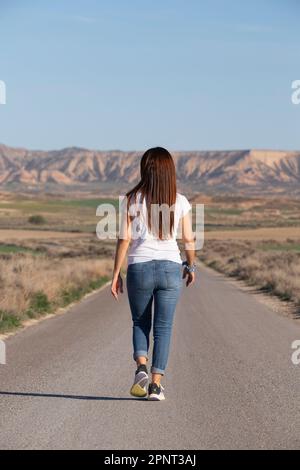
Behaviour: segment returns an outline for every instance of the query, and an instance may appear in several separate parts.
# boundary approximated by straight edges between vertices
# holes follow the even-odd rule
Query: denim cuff
[[[151,373],[155,373],[159,374],[164,375],[164,372],[166,372],[162,369],[157,368],[153,366],[151,368]]]
[[[148,352],[146,351],[140,350],[136,350],[138,351],[134,351],[133,355],[133,359],[135,360],[139,357],[145,357],[148,361]]]

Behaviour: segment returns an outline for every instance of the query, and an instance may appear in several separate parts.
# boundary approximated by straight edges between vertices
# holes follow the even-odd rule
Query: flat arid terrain
[[[299,239],[300,231],[298,227],[265,227],[267,228],[247,229],[240,230],[238,229],[233,231],[229,230],[206,231],[205,240],[267,240],[269,239],[279,241],[284,241],[288,239]]]
[[[96,216],[96,209],[100,203],[110,203],[118,211],[118,202],[116,198],[97,197],[76,192],[72,195],[20,194],[2,192],[0,199],[0,267],[1,273],[0,332],[5,333],[13,330],[27,319],[38,318],[79,299],[108,280],[112,270],[114,241],[97,239],[95,231],[100,218]],[[198,254],[201,261],[231,277],[235,277],[292,303],[298,312],[300,303],[299,267],[300,263],[300,199],[283,197],[251,198],[197,194],[190,197],[191,204],[202,203],[205,208],[205,239],[204,248]]]
[[[0,274],[1,278],[0,323],[0,333],[13,331],[25,321],[39,318],[79,300],[88,293],[102,286],[111,276],[113,247],[111,242],[101,243],[95,236],[96,222],[95,209],[102,200],[70,199],[59,199],[54,202],[46,197],[27,198],[23,196],[13,196],[7,194],[0,199]]]

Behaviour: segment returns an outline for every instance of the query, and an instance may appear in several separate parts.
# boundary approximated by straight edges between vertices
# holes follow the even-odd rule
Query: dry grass
[[[100,287],[111,276],[113,263],[112,248],[106,247],[96,239],[88,239],[84,237],[80,240],[76,240],[67,238],[58,242],[54,240],[43,240],[39,242],[33,238],[19,245],[0,245],[1,250],[0,257],[0,333],[13,329],[29,318],[34,318],[44,314],[54,312],[57,308],[78,300],[87,293]],[[15,249],[28,250],[19,252]]]
[[[263,241],[269,238],[280,241],[284,241],[288,238],[297,240],[300,236],[300,227],[267,227],[263,228],[250,229],[236,230],[231,230],[205,231],[205,239],[208,240],[259,240]]]
[[[18,315],[22,312],[26,311],[30,306],[31,301],[36,293],[43,292],[47,298],[51,303],[56,301],[61,292],[84,287],[92,281],[96,281],[102,277],[107,276],[111,273],[111,262],[107,260],[79,259],[52,259],[46,256],[35,257],[27,254],[18,254],[13,256],[8,260],[0,260],[0,310]]]
[[[30,239],[38,240],[51,239],[63,239],[67,238],[72,239],[78,239],[84,236],[90,236],[90,234],[85,234],[73,232],[68,232],[48,230],[40,230],[6,229],[0,229],[0,242],[14,241],[14,240],[18,241]]]
[[[263,228],[296,227],[300,228],[300,198],[276,197],[255,198],[235,197],[230,197],[225,195],[221,197],[214,197],[211,201],[205,202],[205,217],[206,231],[245,230]],[[196,198],[197,202],[201,202],[201,198]],[[298,232],[298,237],[300,236],[300,232]]]
[[[81,233],[82,234],[63,233],[61,232],[59,237],[53,237],[53,234],[46,231],[41,233],[40,236],[34,236],[26,231],[19,231],[19,237],[6,237],[2,240],[0,232],[0,254],[4,252],[7,253],[14,251],[30,251],[37,254],[46,254],[50,257],[98,257],[110,259],[114,253],[115,245],[115,240],[106,240],[104,241],[97,239],[96,235],[87,234]]]
[[[213,268],[227,275],[235,277],[283,299],[294,302],[299,307],[300,305],[300,241],[289,240],[284,243],[274,242],[274,240],[257,243],[249,241],[227,241],[211,240],[205,242],[204,248],[200,254],[200,259]]]

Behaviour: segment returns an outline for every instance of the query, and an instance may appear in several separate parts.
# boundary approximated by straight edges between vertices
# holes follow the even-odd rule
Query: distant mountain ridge
[[[0,188],[7,189],[20,186],[24,189],[45,188],[50,185],[62,188],[73,187],[83,188],[88,186],[101,188],[101,182],[107,187],[118,189],[117,184],[133,183],[139,179],[139,163],[142,152],[110,151],[98,151],[71,147],[54,151],[34,151],[21,148],[13,148],[0,144]],[[187,185],[196,190],[222,190],[233,191],[237,190],[248,191],[298,191],[300,187],[300,151],[244,150],[236,151],[188,151],[172,152],[176,165],[179,184],[183,186]]]

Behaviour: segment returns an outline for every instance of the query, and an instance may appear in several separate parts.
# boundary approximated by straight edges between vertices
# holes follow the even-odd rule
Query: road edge
[[[286,301],[279,298],[274,295],[263,292],[258,285],[249,285],[246,281],[229,276],[207,265],[201,260],[197,260],[197,264],[212,274],[219,277],[223,277],[228,282],[235,287],[240,290],[248,293],[256,298],[258,302],[266,306],[275,313],[279,315],[283,316],[297,322],[300,322],[300,317],[296,313],[297,306],[296,306],[290,301]]]

